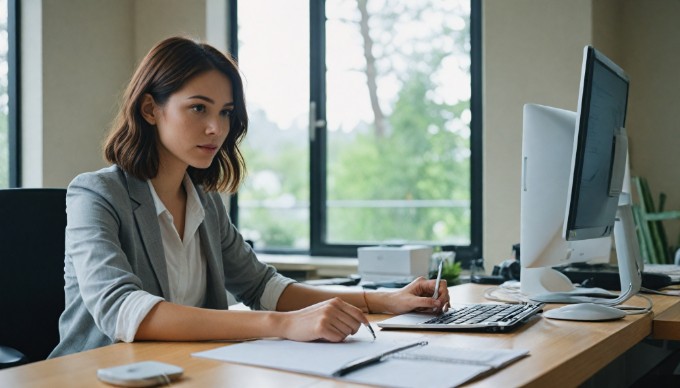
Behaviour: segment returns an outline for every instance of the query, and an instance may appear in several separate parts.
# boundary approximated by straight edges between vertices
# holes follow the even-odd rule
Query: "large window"
[[[317,255],[355,255],[357,246],[381,244],[423,243],[457,250],[462,259],[481,255],[481,193],[479,83],[479,2],[467,0],[412,1],[408,0],[251,0],[231,3],[232,18],[239,27],[232,30],[232,49],[237,56],[246,81],[246,96],[251,122],[243,149],[250,174],[235,199],[234,216],[241,232],[261,251],[276,252],[302,251]]]

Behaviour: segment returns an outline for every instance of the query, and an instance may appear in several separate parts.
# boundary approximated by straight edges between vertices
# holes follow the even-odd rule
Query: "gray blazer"
[[[147,183],[126,173],[115,165],[96,172],[82,174],[75,178],[68,187],[66,200],[67,220],[65,239],[65,310],[59,320],[60,342],[49,357],[56,357],[114,343],[118,312],[127,295],[136,290],[143,290],[166,299],[170,294],[163,244],[153,199]],[[205,255],[207,264],[207,287],[204,308],[228,309],[226,289],[251,308],[260,309],[260,299],[267,283],[273,276],[281,276],[270,266],[261,263],[230,221],[220,196],[216,193],[206,193],[197,185],[198,194],[205,210],[205,218],[199,229],[201,248]]]

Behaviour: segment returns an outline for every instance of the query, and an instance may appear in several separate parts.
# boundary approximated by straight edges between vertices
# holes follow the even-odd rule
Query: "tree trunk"
[[[385,118],[380,106],[377,93],[377,73],[375,64],[376,60],[372,53],[373,41],[370,35],[369,26],[369,15],[367,9],[367,0],[357,0],[357,4],[361,15],[360,24],[360,31],[364,42],[363,46],[366,63],[366,70],[367,84],[371,105],[374,115],[374,124],[376,137],[383,137],[386,131],[385,124]]]

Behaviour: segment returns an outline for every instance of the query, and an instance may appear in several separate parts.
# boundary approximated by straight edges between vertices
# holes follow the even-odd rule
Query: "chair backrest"
[[[58,320],[64,309],[64,243],[66,220],[65,189],[0,189],[0,345],[9,346],[20,351],[31,361],[38,361],[46,358],[59,341]]]

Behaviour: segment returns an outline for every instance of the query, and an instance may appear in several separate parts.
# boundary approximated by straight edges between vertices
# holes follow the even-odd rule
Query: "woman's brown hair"
[[[150,94],[158,105],[164,105],[172,94],[178,90],[190,79],[207,71],[216,70],[224,74],[232,83],[234,106],[228,136],[208,168],[204,169],[188,168],[188,173],[194,183],[202,185],[205,190],[235,192],[245,175],[245,163],[238,146],[246,134],[248,125],[242,79],[235,61],[209,45],[195,42],[181,37],[172,37],[162,41],[152,48],[137,68],[125,92],[118,116],[104,145],[104,156],[106,160],[119,166],[125,171],[142,180],[151,179],[158,174],[159,160],[157,146],[158,138],[156,129],[141,116],[141,106],[144,94]]]

